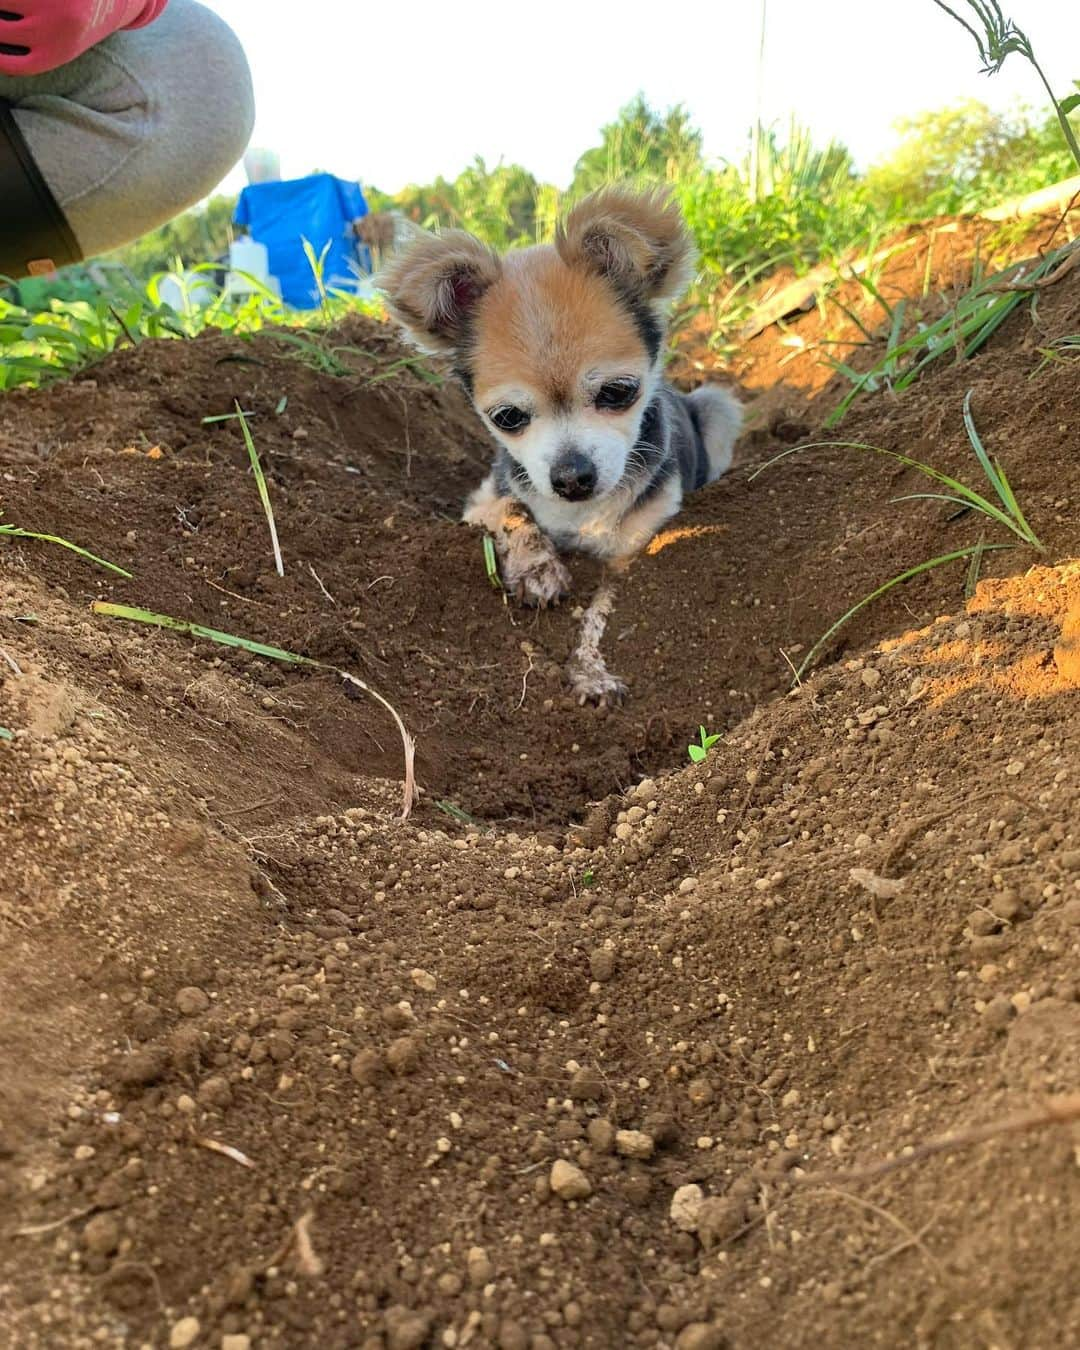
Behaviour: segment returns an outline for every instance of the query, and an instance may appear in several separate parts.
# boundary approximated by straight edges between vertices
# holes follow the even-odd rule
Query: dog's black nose
[[[561,456],[552,466],[551,473],[552,488],[557,495],[569,501],[579,501],[587,499],[592,495],[596,485],[597,475],[594,464],[585,456],[577,452],[571,452]]]

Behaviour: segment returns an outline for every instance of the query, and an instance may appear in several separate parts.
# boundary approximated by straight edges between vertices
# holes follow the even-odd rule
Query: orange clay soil
[[[358,322],[335,336],[351,374],[319,375],[273,334],[142,345],[63,385],[0,399],[0,478],[5,522],[62,535],[132,571],[130,582],[46,543],[0,544],[0,790],[4,847],[0,887],[0,1343],[14,1347],[498,1347],[503,1350],[573,1347],[1074,1347],[1080,1340],[1077,1137],[1067,1120],[993,1132],[1048,1103],[1067,1116],[1080,1085],[1080,568],[1080,385],[1072,364],[1040,365],[1039,346],[1080,329],[1080,273],[1021,307],[976,358],[945,361],[900,397],[882,391],[856,404],[839,434],[907,452],[983,486],[960,420],[963,395],[1047,549],[992,553],[966,607],[963,563],[921,576],[863,611],[828,645],[816,674],[790,693],[790,665],[857,599],[903,568],[999,532],[938,502],[892,500],[927,486],[895,460],[815,449],[748,479],[776,451],[815,434],[836,397],[772,328],[735,367],[752,403],[738,468],[696,498],[624,582],[605,646],[632,697],[619,713],[577,708],[559,677],[576,632],[572,608],[538,615],[507,607],[485,578],[479,538],[455,519],[489,452],[462,398],[404,366],[387,330]],[[392,700],[417,738],[421,805],[400,825],[399,740],[387,714],[333,676],[92,614],[107,597],[295,650],[352,671]],[[237,423],[201,423],[237,400],[251,412],[286,559],[279,579]],[[702,765],[686,758],[699,724],[723,735]],[[904,1150],[965,1130],[961,1145],[904,1159]],[[583,602],[596,572],[575,562]]]

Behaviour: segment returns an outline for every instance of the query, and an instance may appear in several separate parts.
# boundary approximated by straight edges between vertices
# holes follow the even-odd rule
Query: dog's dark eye
[[[611,411],[623,411],[629,408],[637,399],[640,389],[640,382],[632,378],[611,380],[601,386],[596,395],[595,404],[597,409]]]
[[[508,434],[515,434],[524,430],[529,424],[531,420],[531,415],[520,408],[510,405],[504,405],[491,410],[488,414],[491,421],[496,428]]]

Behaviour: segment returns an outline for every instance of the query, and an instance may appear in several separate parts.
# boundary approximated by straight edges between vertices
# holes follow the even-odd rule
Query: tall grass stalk
[[[938,6],[972,35],[978,49],[984,74],[998,74],[1007,57],[1014,53],[1020,54],[1031,64],[1048,94],[1066,142],[1078,168],[1080,168],[1080,145],[1068,119],[1068,114],[1080,106],[1080,92],[1058,100],[1026,34],[1010,19],[1006,19],[997,0],[966,0],[978,23],[978,29],[969,23],[943,0],[934,0]]]

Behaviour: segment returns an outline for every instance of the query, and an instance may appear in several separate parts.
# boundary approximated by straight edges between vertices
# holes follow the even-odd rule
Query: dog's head
[[[422,348],[448,356],[480,415],[518,466],[520,478],[536,494],[577,502],[603,498],[632,473],[642,417],[659,377],[666,305],[688,281],[694,253],[678,208],[661,192],[642,194],[611,187],[594,194],[575,207],[557,231],[554,245],[522,249],[501,257],[473,237],[460,231],[419,236],[392,261],[380,281],[391,313]]]

